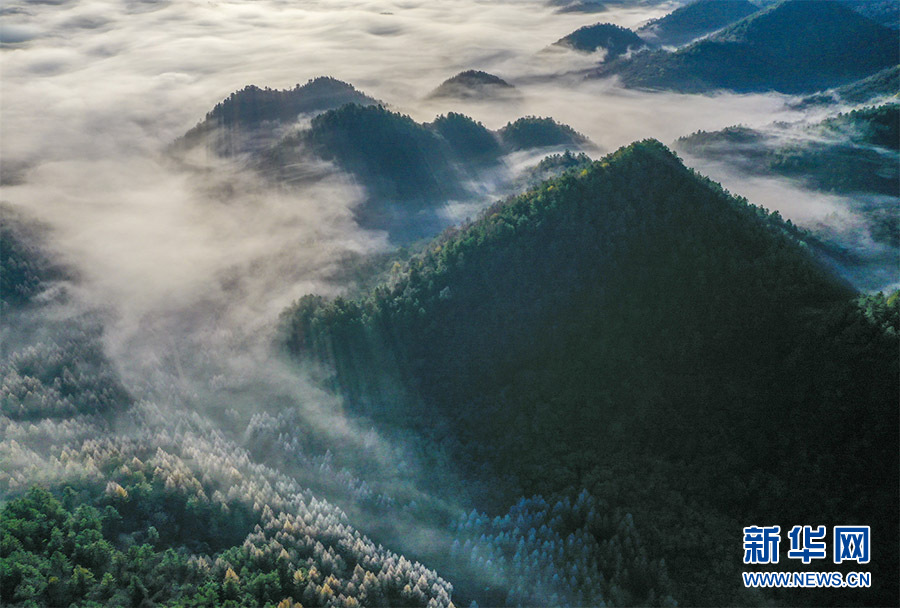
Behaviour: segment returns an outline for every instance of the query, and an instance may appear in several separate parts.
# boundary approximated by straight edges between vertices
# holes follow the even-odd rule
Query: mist
[[[33,424],[8,422],[3,429],[4,480],[61,479],[96,474],[59,461],[59,446],[77,446],[103,432],[115,441],[159,442],[174,449],[187,440],[247,454],[242,470],[265,466],[272,479],[282,474],[340,506],[363,531],[402,545],[392,549],[438,560],[429,550],[463,509],[467,497],[439,491],[460,486],[439,452],[424,455],[413,437],[376,431],[374,424],[346,413],[339,398],[319,386],[317,371],[284,361],[273,345],[279,313],[304,294],[343,295],[359,287],[342,272],[349,260],[392,251],[387,233],[361,227],[353,216],[366,193],[351,177],[328,163],[311,161],[306,180],[289,188],[272,185],[238,159],[205,158],[190,167],[177,163],[166,148],[232,92],[250,84],[282,90],[321,75],[336,77],[421,122],[450,111],[465,113],[494,130],[525,115],[550,116],[586,135],[598,147],[592,157],[650,136],[669,144],[681,135],[740,123],[756,127],[805,117],[784,95],[683,95],[626,90],[614,80],[585,80],[582,74],[601,57],[545,48],[581,26],[604,21],[631,28],[669,12],[681,2],[613,5],[599,14],[562,13],[538,1],[425,0],[231,1],[81,1],[40,3],[11,0],[1,8],[2,73],[0,198],[25,216],[49,226],[45,249],[74,272],[66,284],[67,297],[46,311],[58,321],[73,322],[88,313],[102,326],[102,348],[136,405],[113,421],[89,418]],[[747,198],[805,226],[826,225],[844,234],[861,224],[847,198],[813,194],[784,180],[749,178],[728,168],[689,158],[689,164]],[[516,103],[428,99],[428,93],[446,79],[467,68],[488,71],[515,85],[523,95]],[[476,201],[456,202],[444,209],[448,222],[473,217],[503,191],[486,176]],[[395,522],[378,521],[382,511],[356,502],[362,494],[406,501],[407,512]],[[539,160],[541,155],[508,156],[504,171],[511,175]],[[886,255],[862,235],[856,245],[883,268]],[[890,282],[885,274],[858,279],[866,289]],[[323,469],[342,471],[344,485],[324,481]],[[285,440],[288,429],[301,428],[303,442]]]

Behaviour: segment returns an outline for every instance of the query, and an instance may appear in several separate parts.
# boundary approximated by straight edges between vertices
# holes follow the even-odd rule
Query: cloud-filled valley
[[[686,3],[672,0],[584,3],[502,0],[23,1],[0,6],[0,214],[2,218],[3,287],[0,367],[0,506],[9,522],[50,511],[56,535],[88,529],[92,552],[31,542],[16,524],[4,525],[4,602],[188,605],[335,606],[793,604],[870,602],[865,596],[799,595],[738,587],[739,534],[697,549],[704,560],[721,564],[719,582],[694,577],[671,530],[738,530],[756,517],[810,516],[832,525],[845,509],[881,533],[876,603],[896,590],[896,549],[887,549],[897,508],[884,510],[896,481],[871,468],[866,445],[895,473],[892,349],[896,344],[898,192],[890,190],[897,94],[849,76],[867,104],[828,91],[825,100],[781,93],[716,90],[697,95],[625,86],[617,74],[595,78],[606,51],[582,52],[552,43],[588,24],[609,23],[636,31]],[[855,145],[877,159],[835,187],[833,163]],[[437,88],[468,69],[505,80],[501,88]],[[749,450],[755,427],[795,434],[772,441],[770,461]],[[794,482],[819,505],[809,510],[780,489]],[[840,428],[819,454],[798,450],[831,428]],[[863,104],[886,108],[876,117],[848,113]],[[841,441],[857,445],[838,458]]]

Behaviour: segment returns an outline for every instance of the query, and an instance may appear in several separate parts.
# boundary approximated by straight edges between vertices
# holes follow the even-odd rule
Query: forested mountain
[[[521,96],[514,86],[497,76],[479,70],[468,70],[459,73],[445,81],[430,93],[428,97],[433,98],[472,99],[484,100],[491,99],[497,99],[514,100]]]
[[[900,597],[900,48],[898,0],[455,0],[451,2],[117,2],[99,9],[86,2],[6,0],[0,33],[0,608],[552,608],[722,606],[806,607],[896,606]],[[870,526],[870,558],[833,563],[842,545],[837,526]],[[755,546],[749,526],[780,526],[775,563],[743,563]],[[824,557],[818,552],[802,526],[827,527]],[[795,587],[747,584],[763,571]]]
[[[547,4],[551,6],[557,7],[557,12],[564,13],[599,13],[607,10],[606,6],[599,0],[548,0]]]
[[[592,163],[591,158],[583,153],[574,153],[567,151],[562,154],[555,154],[547,156],[536,165],[525,172],[521,179],[518,191],[530,190],[542,182],[558,176],[567,171],[575,168],[584,169]]]
[[[316,116],[308,129],[286,137],[265,154],[261,169],[283,181],[304,156],[311,154],[333,162],[356,177],[367,190],[367,202],[357,210],[357,218],[365,226],[387,229],[400,241],[434,235],[443,227],[433,214],[448,200],[463,199],[471,196],[464,183],[472,174],[493,168],[505,153],[520,150],[550,147],[582,148],[591,145],[587,138],[549,118],[527,117],[516,120],[494,133],[468,117],[455,113],[439,116],[431,123],[421,124],[406,116],[378,106],[360,106],[351,104]]]
[[[558,146],[564,146],[576,149],[590,147],[590,141],[583,135],[566,125],[561,124],[550,118],[545,118],[529,116],[517,120],[508,124],[499,130],[498,134],[504,146],[511,150],[518,150]]]
[[[270,142],[278,135],[277,125],[290,125],[302,114],[316,114],[348,104],[368,105],[378,103],[374,99],[356,90],[353,86],[330,77],[319,77],[310,80],[302,86],[298,84],[292,89],[278,90],[250,85],[232,94],[213,108],[200,123],[186,133],[176,144],[176,148],[186,148],[206,144],[219,153],[229,155],[243,151],[248,145],[258,147],[253,141],[258,138],[265,144]],[[250,137],[244,131],[254,131]]]
[[[331,386],[349,398],[355,409],[386,424],[440,430],[440,438],[465,473],[476,479],[489,466],[499,493],[504,478],[510,494],[577,492],[579,487],[625,508],[644,524],[642,539],[649,555],[664,558],[668,571],[630,584],[641,595],[671,579],[671,595],[686,605],[754,602],[739,587],[740,557],[733,530],[750,521],[840,523],[846,519],[869,522],[883,543],[885,565],[897,563],[897,358],[896,298],[854,301],[852,291],[816,262],[799,230],[688,170],[662,144],[646,140],[487,209],[475,223],[449,231],[404,266],[394,279],[356,300],[305,297],[284,317],[285,343],[297,357],[320,362]],[[888,565],[873,574],[873,589],[830,595],[809,590],[776,594],[789,604],[890,603],[897,593],[897,574]]]
[[[637,30],[637,34],[649,43],[661,46],[680,46],[718,30],[758,11],[759,7],[746,0],[695,0],[665,16],[651,21]]]
[[[776,174],[801,180],[813,188],[842,193],[869,192],[900,197],[900,104],[887,104],[881,106],[858,109],[799,129],[786,126],[765,133],[744,127],[731,127],[711,133],[701,131],[679,139],[676,146],[693,155],[735,163],[742,168],[757,174]]]
[[[893,66],[858,81],[817,94],[804,97],[796,106],[800,108],[817,105],[825,105],[839,103],[861,104],[868,103],[888,98],[897,98],[900,94],[900,66]]]
[[[609,60],[627,53],[631,50],[638,50],[647,44],[630,29],[608,23],[600,23],[582,27],[557,41],[555,45],[562,46],[586,53],[591,53],[601,49],[606,51],[605,60]]]
[[[900,5],[892,0],[838,0],[842,3],[863,15],[881,24],[894,29],[900,29]]]
[[[643,53],[602,66],[594,74],[599,77],[618,75],[626,86],[692,92],[727,89],[740,92],[773,91],[788,93],[804,93],[842,85],[896,65],[900,59],[896,31],[875,23],[834,0],[788,0],[769,9],[758,12],[702,40],[674,52],[659,51]]]
[[[2,230],[4,293],[17,295],[3,311],[0,362],[0,460],[0,492],[4,498],[0,512],[0,590],[5,606],[282,606],[451,606],[452,586],[430,569],[375,544],[351,525],[344,512],[297,485],[296,481],[258,464],[187,404],[175,411],[129,396],[103,349],[101,319],[92,314],[71,312],[65,298],[35,299],[53,283],[72,276],[43,249],[41,227],[26,224],[4,207]]]
[[[893,0],[836,0],[846,6],[866,17],[880,24],[896,29],[900,29],[900,5]],[[775,4],[783,0],[755,0],[761,6],[767,6]]]

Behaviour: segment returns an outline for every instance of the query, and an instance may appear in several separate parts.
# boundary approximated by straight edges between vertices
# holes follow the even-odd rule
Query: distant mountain
[[[175,145],[181,148],[190,147],[203,143],[208,144],[222,154],[232,154],[242,151],[247,147],[258,148],[272,142],[272,138],[278,133],[273,125],[293,123],[301,114],[316,114],[351,103],[362,105],[376,104],[376,100],[358,91],[351,85],[330,77],[318,77],[292,89],[277,90],[250,85],[232,94],[213,108],[200,123],[186,133]],[[241,134],[253,129],[253,135]],[[269,126],[260,132],[264,124]]]
[[[811,187],[832,192],[847,193],[864,192],[900,196],[900,111],[900,104],[889,104],[857,110],[799,129],[787,127],[766,133],[743,127],[733,127],[710,133],[701,131],[678,140],[677,147],[695,156],[732,162],[745,169],[760,175],[773,174],[799,179]]]
[[[608,8],[599,0],[548,0],[547,5],[557,7],[556,12],[561,13],[588,13],[586,14],[605,12]]]
[[[805,97],[794,106],[801,107],[839,103],[861,104],[873,102],[882,99],[896,98],[900,97],[900,66],[893,66],[860,80],[830,90]]]
[[[778,124],[764,131],[740,127],[731,127],[711,133],[701,131],[679,139],[675,144],[677,149],[698,158],[725,163],[743,172],[767,177],[778,176],[794,179],[811,189],[852,196],[854,212],[860,219],[859,231],[865,231],[883,253],[848,251],[841,264],[852,272],[853,267],[868,263],[859,256],[878,255],[890,265],[900,249],[900,211],[897,206],[900,191],[900,104],[860,109],[805,127]],[[840,242],[830,224],[822,224],[815,233],[824,240],[835,243]]]
[[[493,168],[503,155],[513,151],[550,147],[578,149],[591,146],[589,141],[569,127],[548,118],[527,117],[508,124],[495,133],[462,114],[451,113],[439,117],[432,123],[420,124],[407,116],[390,111],[381,106],[360,106],[352,104],[321,114],[313,119],[309,129],[288,136],[262,155],[261,170],[277,179],[289,181],[291,173],[305,155],[311,154],[334,163],[357,178],[367,191],[367,202],[357,210],[359,220],[366,226],[387,229],[397,240],[406,241],[437,233],[444,226],[434,214],[447,201],[471,198],[467,183],[476,173]]]
[[[862,15],[878,23],[894,29],[900,29],[900,5],[894,0],[836,0]],[[756,3],[764,7],[771,6],[783,0],[756,0]]]
[[[559,123],[551,118],[531,117],[524,117],[508,124],[499,130],[498,133],[505,147],[510,150],[519,150],[555,146],[565,146],[576,149],[580,149],[591,145],[587,138],[570,127]]]
[[[900,29],[900,4],[894,0],[838,0],[859,13],[876,22],[894,29]]]
[[[740,583],[741,559],[729,542],[704,542],[702,538],[725,538],[744,521],[815,521],[830,526],[848,519],[867,522],[883,541],[884,565],[872,564],[885,583],[865,600],[877,606],[896,597],[898,456],[897,300],[881,296],[859,301],[814,258],[802,232],[780,218],[734,197],[688,169],[660,143],[638,143],[486,209],[477,221],[442,235],[383,284],[357,299],[306,297],[284,316],[285,344],[298,358],[321,365],[328,385],[348,398],[348,407],[391,425],[411,425],[451,451],[462,475],[478,476],[489,463],[529,495],[586,487],[646,523],[641,538],[648,555],[665,557],[667,578],[648,562],[637,579],[665,582],[680,604],[735,605],[748,600]],[[579,574],[555,603],[593,604],[608,595]],[[652,605],[657,601],[649,583],[628,585],[617,604]],[[822,605],[829,593],[803,589],[778,596],[787,605]],[[716,564],[716,577],[697,573],[697,562]],[[530,590],[526,577],[512,588]]]
[[[896,32],[875,23],[833,0],[789,0],[767,10],[756,13],[706,38],[675,52],[660,51],[641,53],[629,59],[620,59],[597,69],[595,76],[617,75],[626,86],[692,92],[726,89],[742,92],[769,91],[800,93],[816,91],[848,83],[897,64],[900,58]]]
[[[558,151],[594,148],[586,137],[550,118],[523,117],[494,132],[463,114],[450,112],[429,123],[419,123],[405,115],[389,110],[347,84],[324,76],[288,91],[263,90],[252,86],[235,93],[208,113],[206,119],[173,144],[172,151],[178,155],[200,148],[221,156],[241,157],[242,162],[265,177],[270,183],[298,185],[319,178],[330,170],[319,161],[328,161],[349,174],[365,189],[365,200],[355,209],[357,220],[365,227],[387,230],[395,241],[405,243],[436,234],[450,221],[441,212],[446,202],[471,200],[476,194],[472,186],[492,170],[491,182],[502,190],[517,179],[510,168],[501,166],[504,155],[523,150],[553,148]],[[482,95],[514,99],[518,91],[500,78],[483,72],[468,71],[453,77],[438,88],[437,93],[459,97]],[[297,124],[298,116],[312,117],[308,124]]]
[[[585,26],[558,40],[555,45],[567,47],[582,52],[591,53],[601,49],[606,51],[606,60],[612,59],[647,45],[644,41],[629,29],[607,23],[599,23],[591,26]]]
[[[653,20],[637,30],[637,34],[648,43],[661,46],[680,46],[725,27],[758,11],[759,7],[746,0],[696,0],[661,18]]]
[[[507,99],[518,98],[520,94],[513,85],[494,75],[481,71],[469,70],[460,73],[446,80],[429,94],[429,98],[475,99],[482,100],[497,98],[503,98]]]
[[[502,147],[499,137],[487,129],[479,122],[459,113],[450,112],[445,115],[438,116],[432,123],[422,125],[434,131],[447,142],[456,160],[464,165],[475,167],[489,165],[496,162],[502,153]]]

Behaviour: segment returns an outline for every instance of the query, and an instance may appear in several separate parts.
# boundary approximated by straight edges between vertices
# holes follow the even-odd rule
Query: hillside
[[[849,8],[870,19],[885,26],[895,29],[900,29],[900,5],[894,0],[837,0]],[[757,4],[761,6],[767,6],[775,4],[783,0],[757,0]]]
[[[606,12],[607,8],[600,0],[548,0],[547,4],[552,7],[556,7],[556,12],[563,13],[588,13],[586,14]]]
[[[251,461],[246,452],[200,415],[189,397],[170,410],[161,402],[132,398],[105,352],[103,314],[84,313],[64,294],[52,299],[43,297],[55,282],[77,278],[46,250],[46,230],[0,205],[1,274],[6,305],[0,330],[0,452],[4,465],[0,471],[0,583],[4,605],[13,606],[169,606],[334,605],[361,605],[450,606],[452,587],[432,570],[380,546],[351,526],[344,512],[291,479]]]
[[[863,79],[835,88],[831,90],[802,98],[795,106],[799,108],[811,106],[841,103],[857,104],[870,103],[883,99],[896,98],[900,95],[900,65],[883,70]]]
[[[660,51],[643,53],[602,66],[593,75],[601,77],[616,75],[629,87],[673,90],[681,92],[698,92],[722,89],[744,92],[776,91],[786,93],[806,93],[846,84],[897,64],[900,59],[896,31],[873,22],[834,0],[791,0],[754,14],[706,38],[675,52]]]
[[[758,11],[758,7],[747,0],[695,0],[663,17],[649,22],[637,30],[637,34],[648,43],[661,46],[680,46],[725,27]]]
[[[185,134],[176,144],[176,148],[187,148],[201,144],[208,144],[222,154],[230,155],[242,151],[245,145],[260,137],[270,144],[279,124],[291,124],[302,114],[316,114],[351,103],[366,105],[378,103],[374,99],[358,91],[351,85],[330,77],[319,77],[310,80],[302,86],[298,84],[292,89],[278,90],[250,85],[232,94],[213,108],[203,120]],[[250,142],[244,142],[241,131],[255,130]]]
[[[591,53],[601,49],[606,51],[605,60],[609,60],[627,53],[631,50],[638,50],[647,44],[631,30],[615,25],[607,23],[599,23],[582,27],[557,41],[555,45],[562,46],[586,53]]]
[[[474,70],[468,70],[459,73],[443,82],[428,95],[429,99],[442,98],[472,100],[485,100],[498,98],[503,99],[515,99],[521,96],[515,87],[499,77],[482,71]]]
[[[839,1],[868,18],[878,23],[894,29],[900,29],[900,4],[892,0],[839,0]]]
[[[900,197],[900,158],[898,154],[900,143],[900,104],[886,105],[859,109],[792,131],[788,128],[767,134],[742,127],[732,127],[712,133],[700,132],[678,139],[677,147],[695,156],[731,162],[758,175],[774,174],[801,180],[810,187],[830,192],[847,193],[867,192]]]
[[[284,182],[297,163],[310,153],[334,163],[351,174],[366,188],[367,200],[357,211],[357,217],[364,226],[386,229],[400,242],[437,234],[445,225],[435,214],[446,201],[471,198],[465,182],[478,172],[493,169],[504,154],[512,151],[551,147],[579,149],[590,145],[589,141],[569,127],[548,118],[525,117],[508,124],[495,133],[464,115],[451,113],[437,117],[432,123],[418,123],[409,117],[378,106],[349,105],[316,116],[308,129],[287,137],[265,153],[261,165],[262,171]]]
[[[514,493],[577,491],[580,486],[651,523],[641,534],[649,555],[665,557],[674,596],[687,605],[741,603],[739,556],[727,531],[746,521],[815,521],[833,525],[846,518],[869,522],[884,541],[885,562],[896,563],[897,421],[897,332],[884,317],[885,300],[854,303],[851,291],[815,262],[797,229],[686,169],[663,145],[650,141],[633,145],[490,208],[473,224],[446,233],[388,282],[359,300],[304,298],[284,317],[285,343],[294,355],[331,369],[330,386],[350,398],[354,408],[388,424],[442,430],[433,439],[450,448],[460,468],[476,479],[488,464]],[[889,565],[872,577],[882,584],[857,600],[878,605],[897,594],[896,574]],[[780,594],[784,603],[812,605],[828,601],[826,595],[805,590]],[[698,575],[695,562],[717,564],[715,575]],[[686,539],[692,539],[689,560],[684,557]]]
[[[591,145],[587,138],[567,125],[561,124],[551,118],[531,117],[525,117],[509,123],[499,130],[498,134],[504,146],[510,150],[521,150],[526,149],[559,146],[581,149]]]

